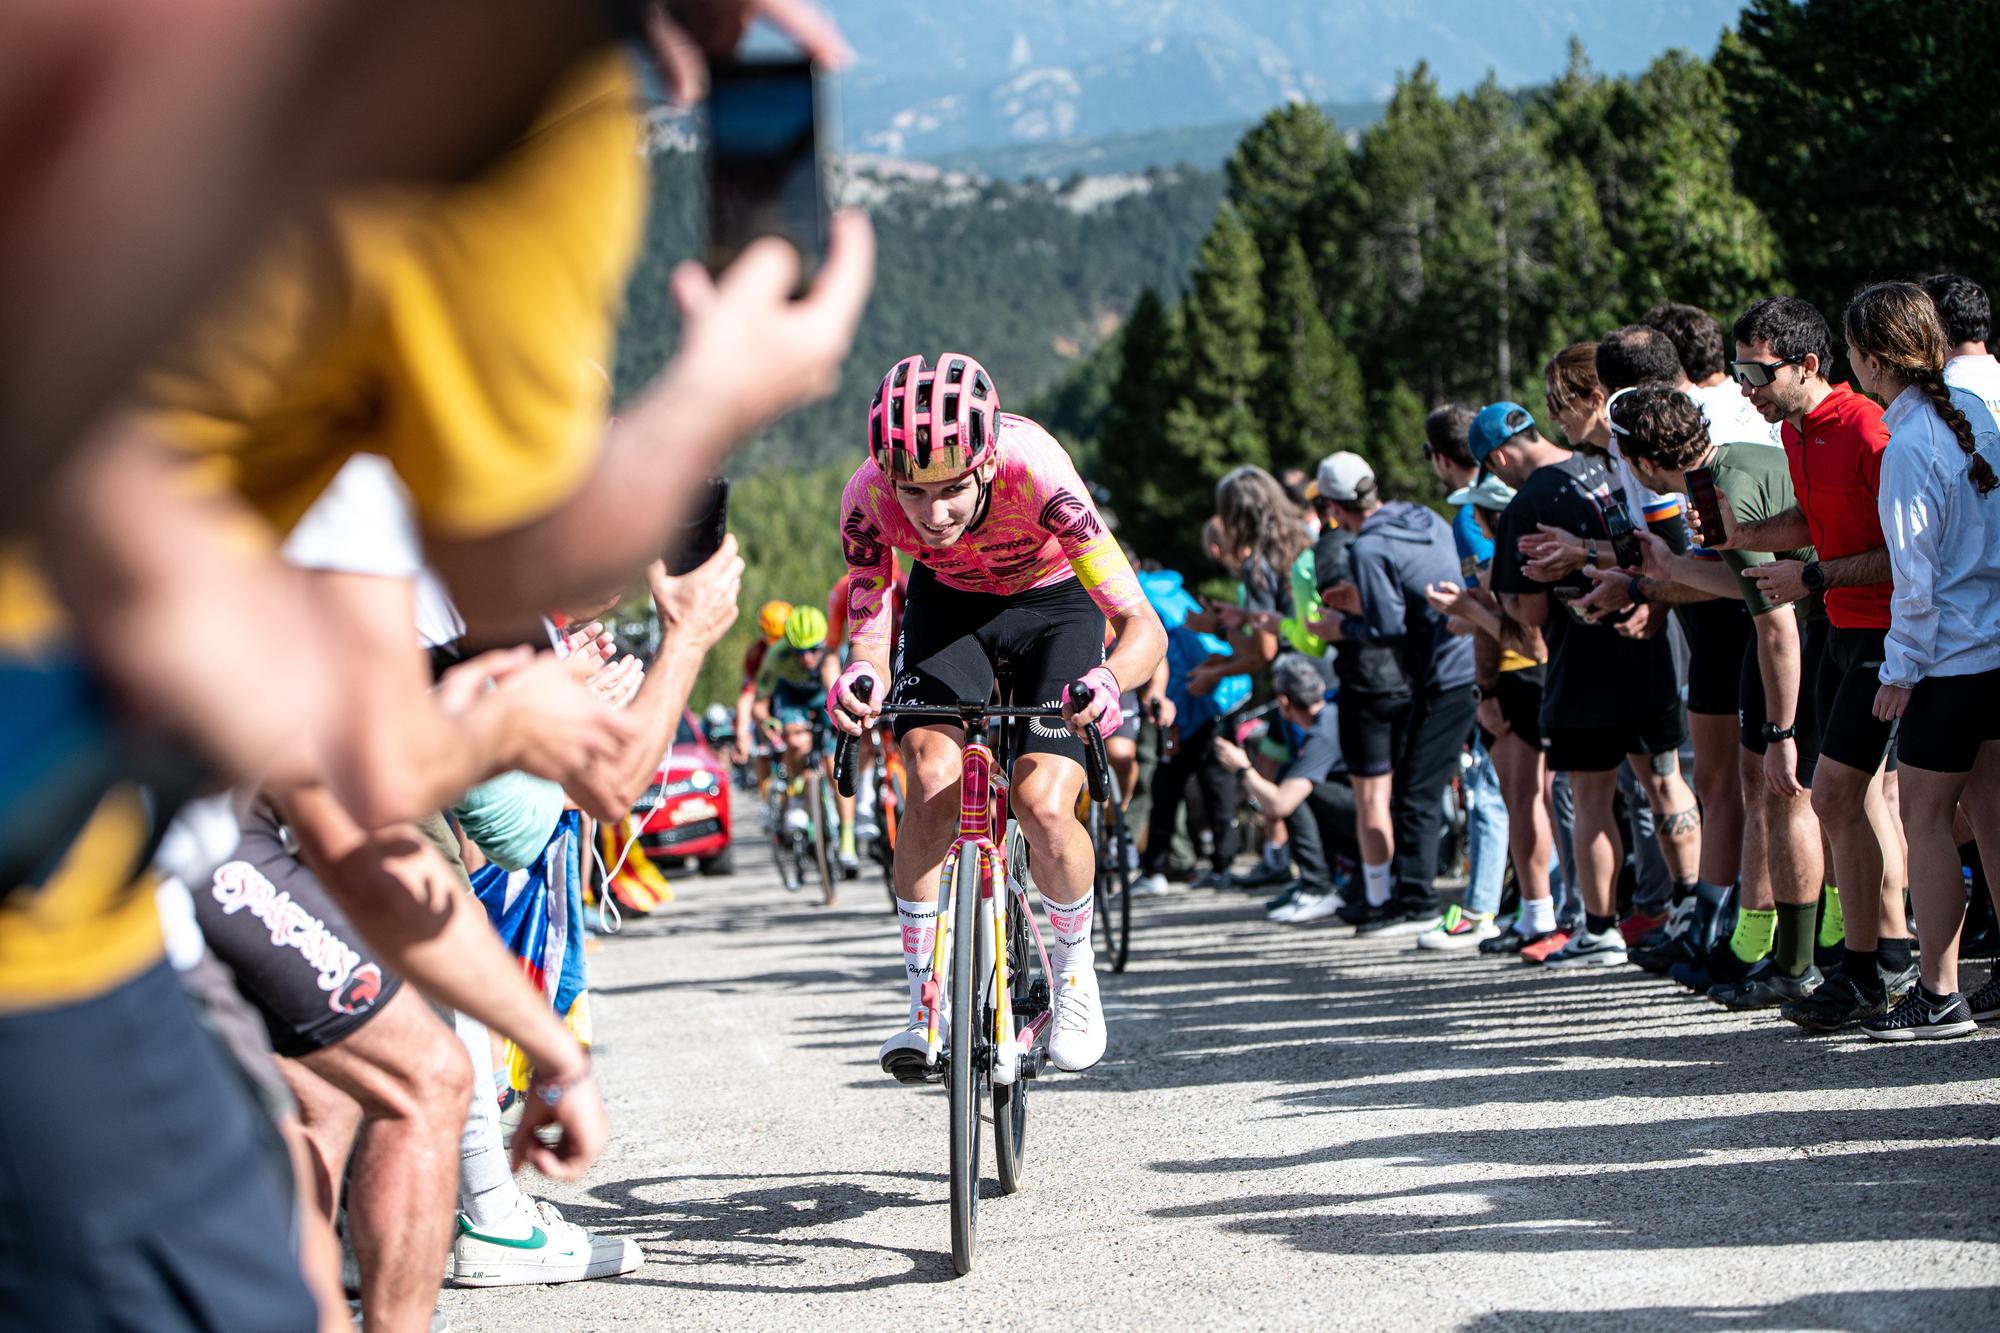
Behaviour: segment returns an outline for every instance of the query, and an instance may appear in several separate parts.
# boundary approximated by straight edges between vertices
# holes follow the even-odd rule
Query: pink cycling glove
[[[1095,724],[1101,737],[1110,738],[1122,727],[1121,688],[1116,678],[1107,665],[1101,665],[1084,674],[1080,682],[1090,687],[1094,697],[1104,701],[1104,708]],[[1065,702],[1070,704],[1069,689],[1065,686]]]
[[[859,681],[865,679],[872,682],[873,688],[869,697],[871,702],[878,705],[885,702],[882,680],[873,667],[864,660],[854,660],[841,672],[828,696],[827,710],[831,718],[840,708],[840,699]]]

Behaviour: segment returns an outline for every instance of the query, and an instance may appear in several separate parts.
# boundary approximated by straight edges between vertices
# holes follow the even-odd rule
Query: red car
[[[702,875],[721,875],[732,871],[730,773],[727,765],[708,744],[692,711],[684,715],[666,761],[634,812],[648,811],[640,831],[640,846],[650,860],[663,869],[680,860],[693,860]]]

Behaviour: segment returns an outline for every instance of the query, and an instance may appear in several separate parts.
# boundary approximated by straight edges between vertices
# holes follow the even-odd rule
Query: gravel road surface
[[[1097,1069],[1033,1084],[1027,1185],[1015,1197],[994,1198],[989,1130],[977,1267],[955,1279],[949,1255],[944,1097],[884,1079],[873,1054],[906,1005],[897,933],[878,877],[852,882],[835,910],[782,892],[747,818],[740,874],[724,881],[675,876],[681,899],[591,954],[601,1074],[618,1134],[583,1185],[542,1189],[576,1222],[638,1239],[648,1262],[627,1279],[552,1287],[446,1292],[441,1306],[456,1330],[999,1328],[1970,1329],[2000,1327],[2000,1036],[1906,1046],[1808,1036],[1772,1015],[1736,1016],[1635,969],[1579,976],[1350,938],[1341,927],[1272,927],[1251,894],[1188,893],[1136,903],[1132,969],[1104,980],[1111,1050]]]

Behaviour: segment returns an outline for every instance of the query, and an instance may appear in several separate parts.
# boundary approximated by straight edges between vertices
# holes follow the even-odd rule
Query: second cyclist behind
[[[1148,683],[1163,655],[1166,634],[1066,452],[1041,426],[1001,410],[997,389],[984,367],[968,356],[946,352],[933,369],[920,355],[904,358],[887,373],[869,409],[869,454],[844,489],[841,536],[849,572],[851,660],[833,687],[832,719],[845,733],[858,734],[883,703],[953,706],[992,695],[998,662],[1008,663],[1017,705],[1063,705],[1066,725],[1030,722],[1012,772],[1010,808],[1026,839],[1049,928],[1054,1008],[1048,1054],[1059,1069],[1086,1070],[1103,1056],[1107,1038],[1091,946],[1094,849],[1075,812],[1085,779],[1083,729],[1094,722],[1109,737],[1122,723],[1119,695]],[[924,1079],[928,1052],[918,999],[930,974],[942,861],[957,833],[964,730],[955,723],[907,717],[893,725],[910,779],[909,806],[899,830],[894,879],[910,994],[909,1021],[880,1047],[882,1069],[908,1083]],[[887,599],[897,550],[914,562],[892,663]],[[1072,707],[1064,687],[1080,678],[1092,691],[1086,707]],[[875,683],[867,702],[853,688],[864,676]]]

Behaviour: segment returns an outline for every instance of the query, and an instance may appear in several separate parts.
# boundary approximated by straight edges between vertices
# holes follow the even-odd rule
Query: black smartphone
[[[721,273],[750,242],[765,236],[783,237],[797,249],[803,261],[799,292],[805,290],[825,251],[829,226],[831,182],[827,155],[835,148],[829,83],[806,58],[781,58],[717,58],[709,63],[708,127],[709,225],[706,264],[712,273]]]
[[[1722,502],[1711,467],[1701,466],[1686,470],[1685,476],[1689,497],[1699,521],[1705,543],[1724,540],[1727,532],[1721,510]]]
[[[1630,517],[1623,504],[1614,498],[1600,502],[1600,511],[1605,521],[1616,561],[1621,568],[1636,568],[1643,564],[1643,553]]]
[[[678,576],[688,574],[711,558],[720,547],[727,532],[727,512],[729,481],[725,476],[706,479],[700,500],[691,518],[676,528],[663,557],[669,573]]]

